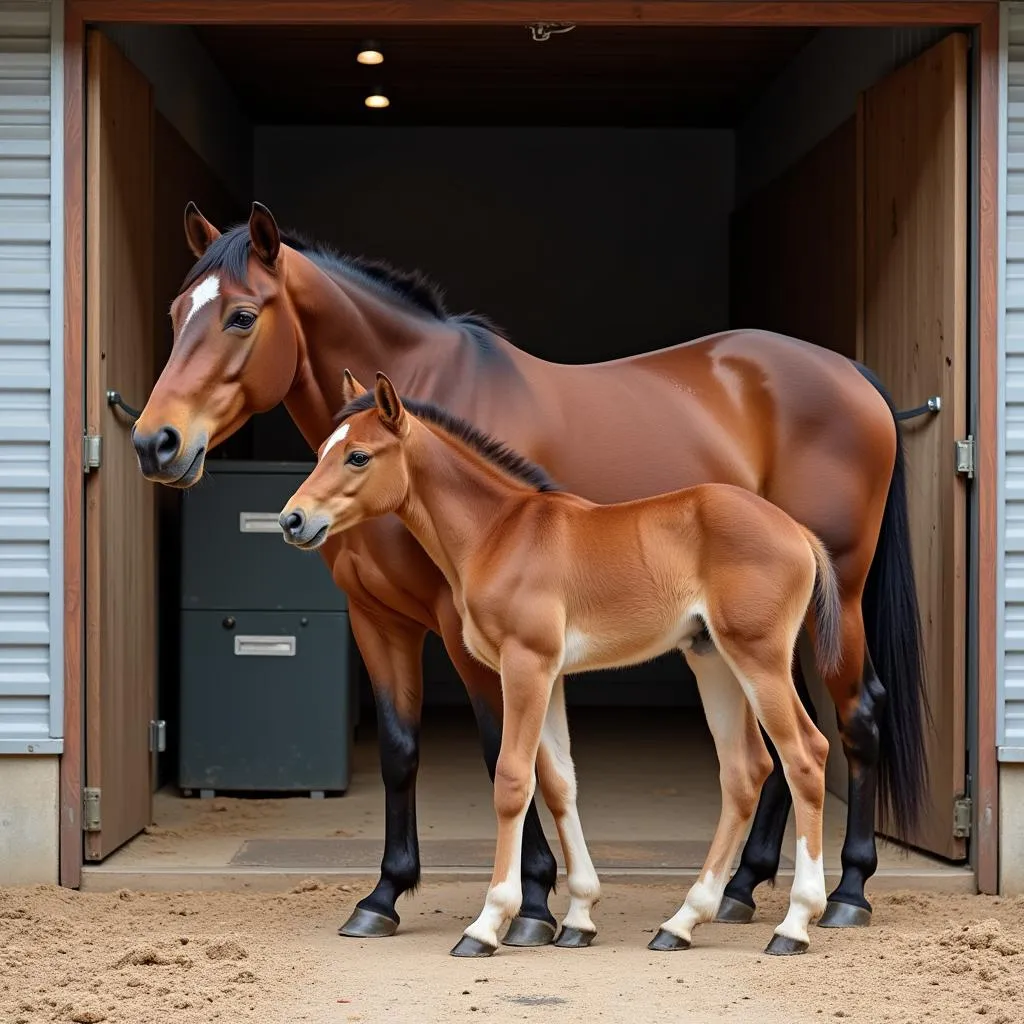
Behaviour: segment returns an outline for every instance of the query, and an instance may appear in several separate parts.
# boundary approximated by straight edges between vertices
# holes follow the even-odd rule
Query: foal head
[[[141,471],[152,481],[184,488],[196,483],[202,474],[207,451],[237,431],[252,414],[269,410],[283,401],[295,378],[299,349],[299,328],[285,290],[287,252],[274,217],[266,207],[254,202],[249,221],[222,234],[189,202],[185,212],[185,234],[196,261],[170,308],[174,336],[172,352],[132,432]]]
[[[410,432],[410,419],[391,381],[383,373],[378,373],[374,394],[374,404],[345,418],[318,450],[318,464],[285,506],[279,520],[287,542],[305,549],[318,548],[330,535],[345,531],[367,519],[391,513],[398,509],[406,498],[409,480],[403,444]],[[367,391],[346,370],[342,395],[346,405]]]

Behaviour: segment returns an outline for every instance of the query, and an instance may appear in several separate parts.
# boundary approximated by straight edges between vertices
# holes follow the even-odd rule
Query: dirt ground
[[[432,883],[401,903],[402,929],[391,939],[363,941],[339,938],[334,931],[363,890],[310,880],[289,893],[89,894],[49,887],[0,889],[0,1021],[4,1024],[198,1022],[423,1022],[465,1020],[523,1021],[550,1019],[553,1010],[564,1021],[757,1022],[761,1024],[802,1024],[840,1018],[853,1024],[898,1024],[1024,1021],[1024,900],[941,894],[883,894],[876,897],[873,927],[844,933],[813,928],[811,952],[798,958],[771,958],[761,952],[784,911],[785,891],[766,892],[754,923],[748,926],[702,925],[691,951],[654,954],[645,948],[653,929],[675,910],[684,892],[658,885],[609,885],[596,912],[599,940],[588,950],[502,948],[489,960],[459,960],[447,952],[481,904],[484,883]],[[562,890],[552,901],[556,914],[566,902]]]

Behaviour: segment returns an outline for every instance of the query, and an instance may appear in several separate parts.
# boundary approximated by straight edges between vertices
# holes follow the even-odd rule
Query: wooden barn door
[[[103,34],[90,30],[87,40],[86,153],[86,434],[99,438],[98,464],[86,476],[86,763],[85,860],[101,860],[151,823],[151,782],[150,723],[154,716],[156,656],[156,549],[154,487],[141,476],[124,418],[107,403],[107,390],[120,391],[128,402],[147,396],[153,384],[153,106],[150,85]]]
[[[877,372],[901,409],[917,407],[933,395],[941,396],[941,413],[905,422],[913,558],[918,584],[932,721],[928,742],[928,792],[921,823],[914,833],[896,838],[953,860],[965,857],[965,840],[955,831],[954,806],[965,787],[966,631],[966,485],[955,464],[955,443],[967,434],[966,351],[967,307],[967,44],[965,35],[956,32],[863,94],[858,113],[861,168],[862,256],[860,341],[863,361]]]

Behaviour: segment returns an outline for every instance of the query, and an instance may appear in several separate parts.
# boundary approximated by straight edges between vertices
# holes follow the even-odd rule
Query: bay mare
[[[841,878],[820,923],[841,927],[869,923],[865,884],[877,866],[874,830],[877,792],[899,833],[913,826],[921,805],[924,774],[922,671],[901,445],[891,404],[870,372],[839,355],[797,340],[761,331],[736,330],[612,362],[570,366],[543,361],[515,347],[480,318],[448,315],[437,293],[423,279],[285,237],[267,208],[254,203],[249,221],[222,234],[189,203],[184,230],[196,260],[171,308],[175,344],[132,434],[142,471],[150,480],[185,489],[200,481],[207,453],[256,414],[283,402],[313,452],[328,438],[341,405],[344,368],[364,378],[382,367],[403,394],[439,403],[546,467],[573,492],[602,503],[634,499],[704,482],[732,483],[763,496],[821,537],[834,559],[841,593],[843,654],[839,669],[824,678],[836,708],[849,767],[849,799]],[[473,702],[488,770],[493,777],[501,735],[502,705],[499,676],[466,654],[449,584],[397,518],[386,516],[332,539],[321,549],[337,584],[348,594],[351,627],[371,679],[377,706],[387,825],[379,882],[340,930],[349,936],[390,935],[398,928],[397,898],[417,884],[420,873],[415,798],[422,691],[422,647],[426,631],[438,632]],[[727,886],[718,916],[735,922],[751,919],[756,886],[776,875],[791,796],[776,757],[736,872]],[[537,945],[552,940],[555,922],[547,906],[557,866],[531,801],[524,825],[521,911],[504,942]],[[798,693],[814,713],[797,667]],[[594,301],[625,301],[625,296],[595,296]]]
[[[564,700],[564,675],[638,664],[669,651],[682,650],[700,680],[700,693],[719,759],[723,809],[706,860],[680,911],[664,923],[649,948],[668,951],[689,947],[694,926],[716,916],[730,868],[772,764],[758,722],[776,746],[794,798],[797,844],[790,908],[765,952],[786,955],[807,951],[809,922],[827,907],[821,844],[827,743],[800,703],[791,674],[799,632],[816,595],[816,651],[820,670],[835,673],[842,654],[839,590],[830,556],[815,536],[767,500],[729,484],[709,484],[624,503],[600,505],[557,491],[543,470],[444,410],[427,403],[404,403],[385,374],[378,374],[374,394],[347,376],[341,423],[319,449],[319,463],[286,504],[279,518],[286,540],[308,551],[372,518],[394,513],[422,546],[451,586],[468,652],[500,674],[504,704],[503,733],[494,784],[498,847],[484,909],[451,952],[460,956],[490,956],[521,905],[522,825],[537,781],[555,820],[566,863],[570,906],[556,945],[589,945],[597,931],[591,915],[600,885],[582,834]],[[644,744],[644,735],[629,735],[619,744],[628,763],[630,744]]]

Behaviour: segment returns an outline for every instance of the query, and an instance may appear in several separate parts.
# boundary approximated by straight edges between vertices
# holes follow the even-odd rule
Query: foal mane
[[[363,256],[341,255],[328,245],[309,240],[297,233],[281,233],[281,242],[301,253],[329,274],[345,276],[364,286],[382,298],[435,321],[465,329],[485,350],[494,344],[491,335],[500,333],[499,329],[483,315],[469,313],[451,315],[446,307],[442,289],[419,270],[405,271],[394,267],[382,260]],[[242,285],[248,284],[248,266],[252,246],[248,225],[244,223],[230,228],[212,242],[186,275],[179,291],[184,291],[205,274],[216,271],[224,273],[233,282]]]
[[[401,400],[408,411],[466,446],[509,476],[539,492],[550,492],[560,490],[544,469],[479,429],[468,421],[435,404],[402,396]],[[335,422],[340,423],[355,413],[374,408],[376,401],[374,391],[367,391],[355,398],[344,407]]]

